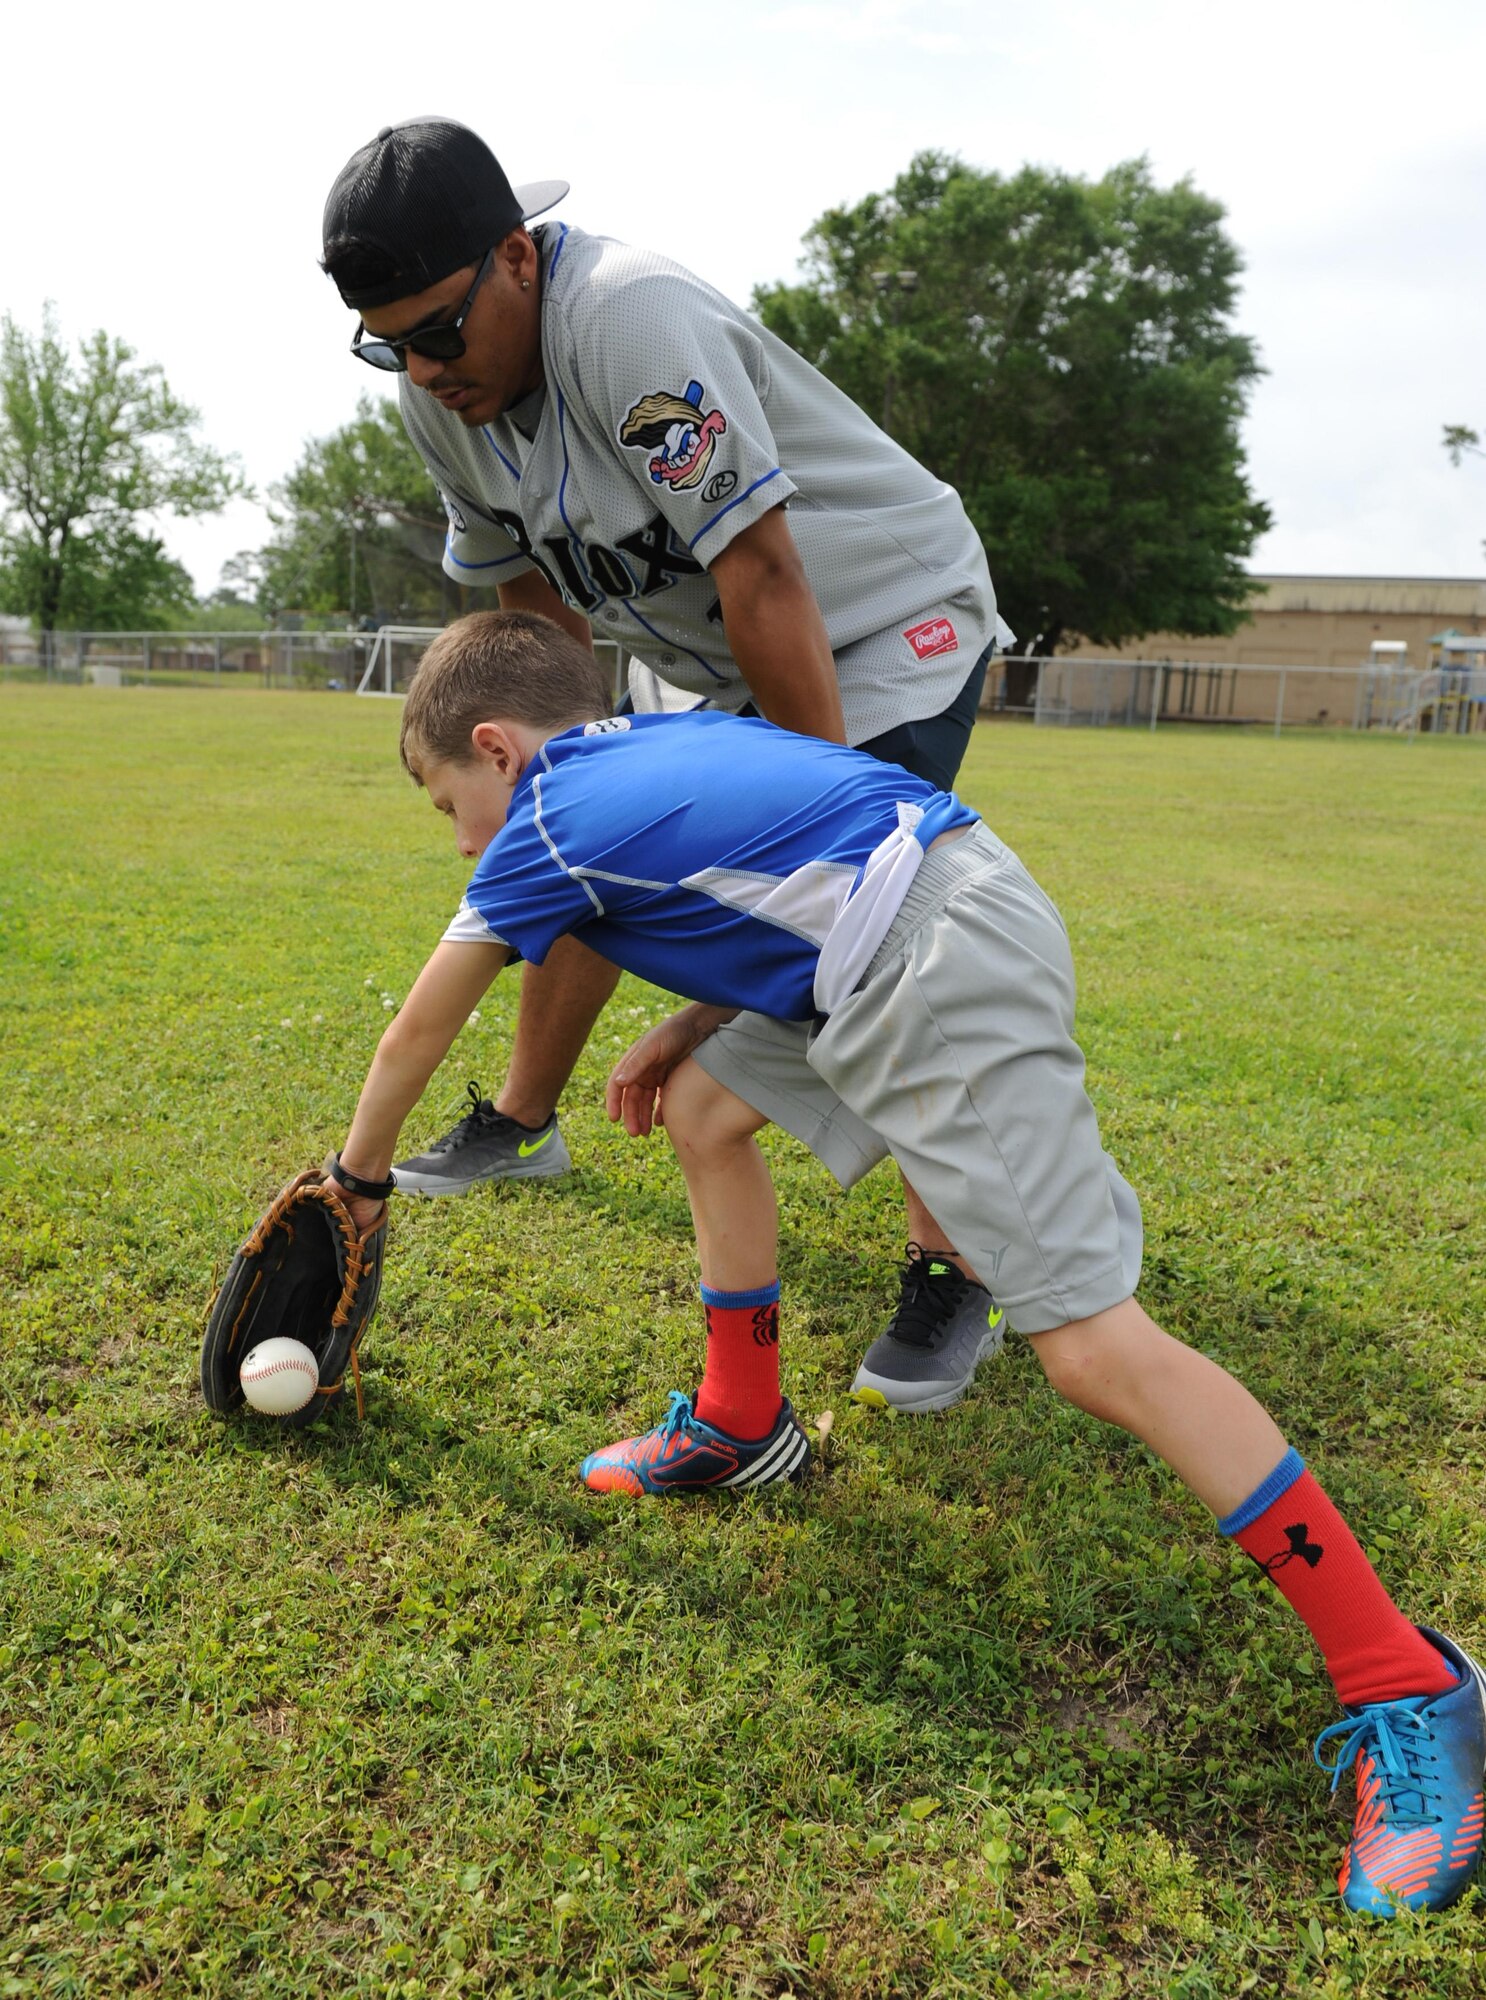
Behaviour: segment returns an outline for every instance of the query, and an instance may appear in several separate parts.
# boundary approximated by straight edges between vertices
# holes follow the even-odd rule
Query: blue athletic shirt
[[[577,726],[546,741],[514,792],[506,824],[482,856],[446,939],[502,942],[539,964],[558,938],[572,933],[606,959],[682,997],[798,1021],[831,1011],[862,977],[932,839],[980,817],[955,796],[861,752],[778,729],[765,721],[707,712],[624,717]]]

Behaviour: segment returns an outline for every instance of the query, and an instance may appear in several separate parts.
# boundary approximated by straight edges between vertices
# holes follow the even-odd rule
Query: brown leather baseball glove
[[[299,1341],[316,1355],[320,1385],[305,1407],[277,1419],[285,1427],[304,1427],[341,1399],[348,1370],[354,1386],[358,1415],[365,1416],[357,1347],[378,1302],[386,1237],[387,1206],[369,1228],[359,1232],[337,1185],[319,1168],[299,1174],[280,1192],[235,1255],[210,1316],[202,1346],[200,1371],[202,1394],[209,1408],[224,1415],[244,1402],[239,1372],[243,1359],[258,1342],[279,1335]]]

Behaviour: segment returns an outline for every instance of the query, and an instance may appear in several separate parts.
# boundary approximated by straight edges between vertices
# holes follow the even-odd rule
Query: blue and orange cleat
[[[1353,1832],[1337,1882],[1349,1909],[1381,1917],[1446,1908],[1465,1892],[1480,1857],[1483,1843],[1483,1774],[1486,1770],[1486,1699],[1481,1671],[1461,1649],[1428,1627],[1419,1628],[1461,1678],[1443,1695],[1409,1697],[1348,1709],[1345,1719],[1322,1731],[1315,1744],[1316,1761],[1331,1774],[1334,1791],[1344,1770],[1355,1761],[1357,1806]],[[1322,1759],[1322,1745],[1342,1737],[1333,1762]]]
[[[649,1494],[696,1491],[719,1487],[737,1489],[802,1479],[809,1464],[810,1445],[786,1399],[774,1426],[764,1439],[740,1441],[696,1418],[689,1397],[673,1390],[667,1416],[657,1427],[640,1436],[622,1440],[585,1458],[579,1474],[591,1490]]]

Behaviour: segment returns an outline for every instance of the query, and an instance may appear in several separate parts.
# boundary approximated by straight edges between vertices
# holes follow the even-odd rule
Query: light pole
[[[901,269],[876,271],[871,274],[873,283],[880,296],[889,303],[884,308],[887,325],[890,329],[884,385],[881,428],[890,433],[892,407],[895,388],[894,363],[894,345],[890,334],[896,332],[907,300],[917,289],[919,280],[917,270]]]

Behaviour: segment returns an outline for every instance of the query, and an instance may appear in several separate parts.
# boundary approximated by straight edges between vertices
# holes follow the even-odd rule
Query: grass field
[[[576,1462],[696,1378],[700,1341],[686,1203],[667,1149],[616,1135],[596,1101],[606,1065],[663,999],[626,981],[571,1092],[572,1180],[399,1208],[368,1368],[369,1410],[285,1441],[268,1423],[209,1419],[194,1386],[201,1323],[227,1254],[277,1184],[340,1139],[376,1037],[458,898],[464,874],[446,830],[397,772],[394,705],[321,697],[12,689],[0,694],[4,861],[0,891],[0,1995],[651,1995],[1473,1995],[1486,1991],[1486,1892],[1443,1917],[1379,1928],[1345,1918],[1332,1883],[1351,1813],[1310,1763],[1310,1739],[1334,1712],[1307,1638],[1276,1595],[1144,1450],[1053,1400],[1025,1346],[1006,1354],[955,1412],[917,1420],[852,1409],[843,1390],[891,1292],[901,1225],[885,1173],[844,1199],[781,1141],[786,1385],[803,1414],[835,1413],[820,1472],[801,1492],[639,1507],[584,1495]],[[1486,1644],[1482,1028],[1486,759],[1476,744],[982,728],[961,785],[1061,901],[1081,967],[1081,1029],[1108,1144],[1146,1200],[1146,1304],[1253,1384],[1350,1514],[1409,1611]],[[470,1075],[495,1082],[516,987],[497,987],[436,1082],[411,1138],[444,1128]]]

